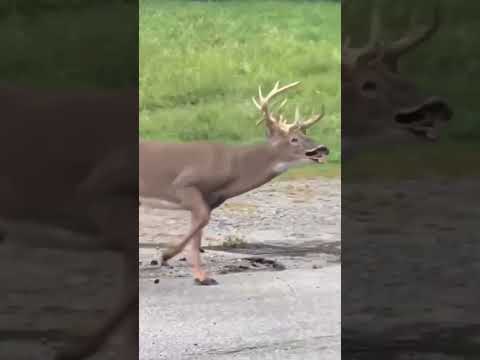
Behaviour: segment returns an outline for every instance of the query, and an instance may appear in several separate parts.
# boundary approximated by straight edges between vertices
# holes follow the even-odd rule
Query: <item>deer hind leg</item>
[[[104,248],[120,252],[123,256],[123,282],[119,301],[113,307],[108,316],[88,337],[83,343],[67,348],[56,356],[55,360],[83,360],[99,351],[100,349],[120,326],[128,319],[126,337],[120,358],[129,360],[138,358],[138,220],[138,210],[137,206],[138,196],[135,189],[136,178],[127,176],[135,172],[127,166],[135,165],[134,161],[125,161],[125,168],[123,162],[110,161],[115,159],[107,159],[108,161],[97,168],[79,189],[79,199],[86,202],[90,217],[99,227],[104,243]],[[125,155],[120,158],[126,159]]]
[[[116,330],[125,324],[123,335],[125,339],[122,343],[123,347],[119,359],[136,359],[138,355],[138,247],[136,244],[137,234],[130,230],[121,235],[117,232],[111,232],[107,238],[121,242],[123,261],[123,274],[122,278],[123,282],[119,302],[113,305],[113,309],[109,309],[109,314],[87,338],[84,342],[63,349],[55,358],[55,360],[81,360],[86,359],[99,351],[102,346],[106,343]],[[119,202],[117,209],[121,209],[127,207],[132,208],[132,203]],[[121,215],[117,212],[111,211],[112,215]],[[126,230],[122,225],[117,231]],[[132,219],[133,214],[129,214],[127,218]],[[109,227],[115,225],[111,221]]]

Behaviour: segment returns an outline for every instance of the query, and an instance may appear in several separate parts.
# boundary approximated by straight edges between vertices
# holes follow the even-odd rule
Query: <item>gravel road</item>
[[[212,359],[291,360],[340,360],[340,184],[339,180],[314,179],[298,181],[273,182],[229,201],[213,213],[211,222],[206,230],[203,243],[205,251],[201,258],[220,285],[207,288],[194,286],[188,263],[188,250],[169,262],[169,266],[160,266],[154,262],[159,260],[161,251],[170,242],[176,241],[188,229],[189,215],[182,212],[140,207],[140,332],[140,360]]]
[[[202,245],[207,251],[203,256],[206,266],[215,273],[223,274],[228,272],[229,266],[236,264],[238,259],[247,256],[264,256],[278,261],[290,268],[315,266],[320,267],[340,261],[340,180],[315,179],[311,180],[274,182],[230,200],[221,207],[215,210],[210,223],[205,232]],[[170,261],[171,267],[150,266],[151,260],[159,260],[161,249],[171,242],[176,242],[189,227],[189,213],[156,209],[141,206],[140,211],[140,243],[141,273],[142,277],[178,277],[189,276],[188,259],[188,249],[179,257]],[[252,266],[242,261],[241,266]]]

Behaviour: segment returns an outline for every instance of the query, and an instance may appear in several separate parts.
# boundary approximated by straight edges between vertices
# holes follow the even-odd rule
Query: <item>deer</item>
[[[43,91],[3,85],[0,89],[0,102],[2,110],[2,129],[0,136],[2,147],[0,154],[0,224],[3,244],[10,244],[32,248],[65,249],[69,251],[108,252],[122,256],[125,269],[117,275],[125,282],[118,304],[112,303],[111,311],[90,334],[83,334],[85,341],[62,349],[56,353],[56,360],[82,360],[97,352],[117,328],[128,320],[132,320],[127,327],[130,341],[124,355],[129,359],[138,358],[138,316],[138,214],[136,206],[138,191],[138,94],[136,90],[116,93],[64,92]]]
[[[438,96],[423,94],[416,83],[406,78],[399,70],[400,59],[431,39],[440,27],[440,7],[436,6],[433,12],[433,20],[431,24],[408,31],[406,35],[395,41],[388,42],[380,40],[381,28],[380,15],[377,3],[373,10],[368,40],[363,47],[351,47],[351,37],[344,32],[342,43],[342,62],[341,66],[342,86],[342,161],[356,156],[364,148],[396,144],[406,144],[414,142],[434,142],[439,139],[441,130],[452,117],[454,113],[446,100]]]
[[[275,110],[271,102],[280,95],[299,85],[299,81],[280,87],[278,81],[265,97],[260,85],[258,89],[258,98],[252,98],[254,104],[261,114],[261,119],[257,122],[257,126],[264,122],[267,142],[253,145],[228,145],[210,142],[164,143],[151,140],[141,142],[139,149],[139,189],[140,203],[163,209],[190,211],[190,229],[178,243],[168,247],[162,254],[161,261],[165,266],[167,261],[180,253],[190,243],[191,259],[190,263],[195,285],[215,285],[219,283],[202,268],[200,252],[203,229],[208,225],[212,211],[229,199],[258,188],[293,167],[326,163],[330,150],[324,145],[320,145],[307,135],[307,129],[321,120],[325,113],[324,105],[321,112],[306,118],[301,115],[298,106],[292,122],[280,111],[286,103],[286,97]]]

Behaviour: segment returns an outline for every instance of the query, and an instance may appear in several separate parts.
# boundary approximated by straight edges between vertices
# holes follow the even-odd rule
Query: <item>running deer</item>
[[[199,285],[212,285],[217,283],[201,266],[200,251],[202,231],[209,221],[211,212],[227,200],[261,186],[292,167],[302,165],[323,163],[327,159],[329,151],[326,146],[318,144],[306,135],[307,129],[316,123],[323,117],[325,112],[323,106],[321,112],[306,119],[301,116],[297,106],[294,122],[289,122],[279,110],[286,104],[286,97],[275,111],[271,107],[271,100],[300,83],[296,82],[280,87],[278,81],[268,95],[263,96],[260,86],[258,98],[252,100],[263,116],[257,124],[265,123],[268,142],[257,145],[231,146],[215,143],[200,142],[181,144],[173,144],[148,141],[140,143],[139,154],[139,190],[141,203],[148,203],[156,207],[191,211],[191,226],[188,232],[177,245],[168,248],[163,254],[162,264],[178,254],[191,242],[191,264],[195,283]]]
[[[440,7],[436,7],[433,12],[433,20],[430,26],[419,27],[407,33],[404,37],[389,43],[380,41],[381,30],[378,4],[373,10],[368,42],[362,47],[356,48],[350,47],[350,36],[343,34],[341,74],[342,78],[342,156],[347,157],[353,156],[366,146],[388,145],[396,143],[407,143],[413,141],[433,141],[438,138],[440,130],[453,115],[448,103],[440,97],[425,95],[420,92],[417,84],[407,79],[399,71],[399,63],[400,59],[430,39],[438,30],[440,23]],[[341,30],[348,31],[348,21]]]
[[[138,224],[137,220],[138,172],[138,93],[100,94],[61,92],[43,92],[19,88],[6,87],[0,89],[0,101],[2,112],[0,167],[0,224],[4,242],[16,245],[57,249],[61,248],[73,251],[117,252],[123,256],[125,272],[113,275],[123,278],[125,285],[123,295],[117,304],[111,303],[111,313],[103,319],[99,318],[99,326],[89,334],[83,334],[86,340],[57,354],[56,360],[77,360],[84,359],[96,352],[119,325],[131,316],[129,339],[131,343],[123,354],[126,359],[134,359],[138,357],[138,294]]]

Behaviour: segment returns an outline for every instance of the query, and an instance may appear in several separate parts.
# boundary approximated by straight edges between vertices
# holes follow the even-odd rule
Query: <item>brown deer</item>
[[[286,104],[286,98],[274,112],[270,107],[270,102],[277,96],[298,85],[299,81],[279,88],[278,82],[267,96],[263,96],[260,87],[258,99],[252,99],[262,115],[262,119],[257,124],[265,122],[268,140],[265,144],[240,146],[230,146],[214,143],[199,142],[183,144],[171,144],[148,141],[140,143],[140,169],[139,173],[140,201],[152,204],[157,207],[191,211],[191,228],[178,244],[167,249],[163,254],[163,263],[180,253],[191,241],[191,262],[195,283],[201,285],[212,285],[218,283],[201,268],[200,249],[203,228],[208,224],[211,212],[227,200],[261,186],[293,166],[323,163],[330,152],[326,146],[317,144],[310,138],[306,136],[307,129],[319,121],[324,116],[324,111],[305,120],[301,117],[297,108],[294,121],[290,123],[279,111]]]
[[[440,22],[440,8],[436,6],[432,25],[417,28],[398,40],[389,43],[381,42],[379,38],[381,32],[378,5],[373,12],[369,38],[365,46],[358,48],[350,47],[350,36],[345,36],[343,40],[341,73],[342,77],[342,155],[347,158],[356,154],[359,147],[364,150],[365,146],[409,142],[419,140],[433,141],[438,138],[439,131],[452,116],[452,111],[446,101],[436,96],[425,96],[419,90],[417,85],[399,73],[399,59],[428,40],[437,32]]]
[[[0,218],[4,242],[33,247],[56,248],[91,251],[115,251],[124,257],[125,272],[119,275],[125,282],[124,294],[118,304],[113,304],[111,313],[86,341],[58,354],[56,359],[83,359],[96,352],[109,336],[128,315],[133,317],[129,338],[132,342],[125,353],[126,358],[135,359],[138,355],[138,315],[138,224],[137,220],[138,172],[138,93],[105,94],[45,92],[9,87],[0,89],[0,101],[2,112],[2,127],[0,134],[2,149],[0,153]]]

